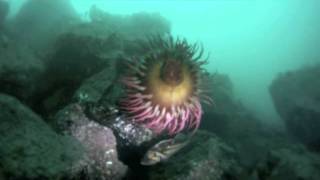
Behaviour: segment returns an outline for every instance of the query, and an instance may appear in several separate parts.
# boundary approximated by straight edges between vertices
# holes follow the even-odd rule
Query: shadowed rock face
[[[276,108],[278,112],[284,121],[289,132],[293,135],[299,140],[313,149],[320,150],[320,130],[320,83],[319,79],[320,75],[320,65],[315,65],[317,66],[303,68],[299,70],[280,75],[279,77],[274,80],[270,88],[270,91]]]
[[[121,55],[125,56],[137,53],[136,41],[139,37],[143,37],[147,34],[157,33],[162,34],[170,30],[166,20],[160,16],[145,13],[126,17],[111,15],[96,9],[91,22],[81,22],[80,18],[75,12],[69,1],[65,0],[59,0],[55,1],[47,0],[40,1],[36,0],[28,0],[21,8],[15,17],[10,18],[6,24],[6,37],[0,33],[0,92],[9,94],[16,97],[35,111],[44,117],[54,114],[58,110],[70,102],[75,91],[81,86],[86,90],[93,92],[96,100],[103,94],[100,90],[104,90],[117,74],[116,67],[112,67],[118,59],[122,59]],[[98,76],[99,80],[107,80],[107,85],[103,82],[89,81],[84,83],[85,79],[90,79],[92,75]],[[140,26],[147,26],[153,23],[153,28],[145,29],[142,33]],[[4,7],[0,4],[0,19],[3,12],[1,8]],[[116,26],[121,23],[121,27]],[[82,84],[88,84],[83,87]],[[136,21],[137,17],[140,21]]]
[[[4,94],[0,94],[0,172],[6,174],[2,178],[0,174],[0,179],[47,179],[64,175],[65,173],[69,173],[69,170],[72,164],[81,157],[81,147],[76,140],[68,136],[63,136],[56,133],[36,114],[31,110],[20,102],[15,98]]]

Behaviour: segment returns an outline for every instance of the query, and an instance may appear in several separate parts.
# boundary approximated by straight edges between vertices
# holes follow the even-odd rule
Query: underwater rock
[[[76,91],[73,96],[73,100],[74,98],[80,102],[85,102],[96,103],[105,101],[110,104],[115,104],[121,94],[121,88],[117,78],[117,71],[115,65],[113,64],[115,63],[111,64],[106,68],[99,72],[84,80],[80,86]],[[113,62],[113,59],[109,61]]]
[[[217,73],[212,76],[209,80],[213,82],[207,82],[213,86],[210,87],[212,99],[214,100],[214,105],[208,105],[204,104],[203,110],[204,112],[202,122],[200,128],[213,132],[219,136],[223,137],[230,136],[227,134],[232,132],[225,129],[231,128],[234,123],[235,119],[247,119],[240,116],[247,116],[248,112],[242,105],[239,101],[237,101],[233,92],[233,87],[232,83],[230,79],[227,75],[223,74],[219,74]],[[238,128],[237,124],[234,126]]]
[[[90,21],[76,25],[72,28],[72,32],[78,35],[83,36],[88,36],[101,39],[105,39],[112,36],[113,43],[108,43],[112,46],[117,46],[116,50],[119,50],[126,55],[141,55],[140,49],[141,49],[137,41],[143,40],[152,35],[156,35],[163,36],[170,33],[171,30],[169,21],[160,15],[159,14],[141,13],[136,13],[131,15],[123,16],[110,14],[100,9],[93,5],[89,12]],[[109,48],[105,48],[105,53],[110,53]]]
[[[16,15],[10,22],[10,28],[14,35],[15,39],[22,43],[37,49],[43,49],[49,46],[61,32],[63,32],[67,30],[73,25],[80,22],[80,18],[78,16],[76,12],[73,8],[69,0],[40,0],[27,0]]]
[[[215,73],[209,80],[213,82],[207,82],[211,85],[212,83],[211,96],[214,101],[214,105],[204,105],[204,113],[202,123],[200,128],[210,131],[223,138],[228,139],[235,137],[236,134],[239,135],[243,133],[248,133],[253,132],[260,128],[259,120],[237,99],[233,91],[233,85],[228,75]]]
[[[270,92],[272,96],[274,104],[277,110],[281,117],[284,121],[288,131],[297,139],[312,149],[320,151],[320,83],[319,79],[320,75],[320,65],[314,65],[316,66],[307,67],[294,71],[279,75],[273,82],[270,88]]]
[[[130,147],[137,147],[142,145],[142,144],[151,140],[156,136],[151,130],[144,127],[133,122],[134,121],[130,121],[124,116],[118,116],[111,122],[109,122],[110,126],[115,132],[116,133],[118,138],[119,138],[119,142],[121,142],[121,146]]]
[[[148,33],[139,31],[133,32],[128,35],[125,32],[132,28],[127,28],[141,21],[130,20],[120,18],[122,23],[118,22],[114,25],[110,25],[111,22],[104,20],[98,23],[94,21],[75,25],[66,32],[60,34],[51,53],[46,56],[45,65],[46,69],[41,82],[43,82],[40,89],[42,89],[38,94],[37,99],[35,104],[42,104],[43,109],[36,110],[42,114],[46,114],[53,112],[67,104],[77,88],[78,89],[74,97],[77,99],[84,96],[90,98],[87,100],[97,101],[103,91],[109,91],[108,86],[120,72],[117,66],[124,58],[134,54],[138,54],[136,44],[139,37],[146,37],[146,34],[157,33],[146,27]],[[148,14],[142,14],[135,18],[142,19],[146,16],[145,20],[148,24],[152,23],[157,24],[159,20]],[[110,97],[107,93],[102,98]],[[110,16],[110,18],[118,19],[115,16]],[[119,24],[123,25],[118,28]],[[163,34],[166,32],[158,32]],[[87,81],[83,82],[85,78]],[[161,27],[157,32],[161,30]],[[122,67],[121,71],[124,71]],[[106,84],[101,83],[106,82]]]
[[[27,179],[44,179],[61,177],[69,171],[73,162],[81,157],[81,148],[75,139],[67,136],[61,136],[57,134],[37,115],[24,105],[14,98],[4,94],[0,94],[0,170],[4,177],[10,179],[14,178]]]
[[[202,122],[200,128],[214,133],[232,146],[238,153],[238,159],[241,166],[249,168],[256,163],[256,161],[264,157],[270,148],[281,146],[281,143],[288,143],[286,139],[286,134],[282,131],[263,123],[258,119],[245,107],[237,100],[233,92],[233,88],[232,83],[227,75],[221,74],[214,74],[212,77],[212,97],[214,101],[214,105],[209,106],[207,105],[204,106],[204,112]]]
[[[58,112],[55,118],[56,122],[56,126],[58,130],[74,136],[74,132],[85,128],[90,121],[90,126],[99,127],[104,130],[112,128],[113,136],[115,136],[116,146],[116,150],[115,155],[120,159],[117,161],[113,158],[113,164],[121,164],[121,162],[125,163],[127,166],[121,165],[128,168],[124,168],[129,170],[125,177],[131,177],[132,174],[137,175],[141,167],[140,161],[147,149],[155,143],[165,137],[161,136],[157,136],[150,130],[129,120],[126,116],[122,115],[113,105],[85,102],[72,104]],[[121,169],[120,166],[113,166],[116,168],[111,170],[111,174],[117,173],[119,176],[124,173]],[[93,160],[89,158],[91,161],[81,164],[86,164],[92,169],[96,168],[96,164],[89,163]],[[92,137],[84,142],[80,141],[84,144],[90,143],[92,141],[97,141]],[[96,148],[88,154],[93,154],[100,148]],[[104,159],[94,159],[94,162],[102,161]],[[81,125],[84,128],[80,128],[81,123],[85,125]],[[90,148],[95,146],[90,144]],[[109,157],[106,161],[111,161]],[[93,174],[101,173],[99,171]],[[78,166],[82,167],[85,165],[80,165]],[[111,144],[109,147],[113,147]],[[100,157],[104,157],[101,154]],[[81,169],[80,167],[75,169]],[[146,172],[142,173],[146,175]],[[89,176],[93,173],[89,173]]]
[[[0,92],[4,93],[9,94],[16,97],[20,100],[29,105],[33,99],[35,94],[38,90],[39,79],[43,75],[44,69],[44,65],[42,61],[35,54],[31,49],[21,44],[16,43],[11,39],[6,39],[6,46],[0,46],[0,83],[1,85]],[[1,38],[0,41],[1,44]]]
[[[164,26],[164,28],[160,28],[156,31],[162,34],[171,29],[167,25],[162,17],[148,14],[135,15],[135,18],[123,17],[110,15],[113,20],[120,18],[122,21],[111,25],[111,21],[107,20],[86,22],[80,22],[69,1],[60,0],[54,1],[46,0],[42,1],[28,0],[23,6],[16,16],[8,23],[10,36],[6,37],[0,35],[0,60],[0,82],[3,88],[0,91],[17,97],[36,112],[44,117],[48,117],[54,114],[60,109],[74,100],[88,96],[90,101],[96,101],[100,98],[115,101],[116,97],[108,93],[109,91],[120,92],[116,86],[108,87],[118,73],[115,63],[120,62],[119,57],[137,54],[137,37],[145,37],[145,34],[140,31],[136,31],[128,34],[124,33],[137,23],[143,26],[142,23]],[[144,28],[148,33],[152,33],[150,28]],[[137,21],[132,19],[139,19],[142,21]]]
[[[128,168],[118,159],[117,142],[115,137],[111,129],[98,123],[93,121],[86,116],[85,112],[85,108],[79,104],[71,104],[64,109],[58,112],[56,116],[57,124],[58,129],[66,134],[70,135],[74,137],[80,142],[84,149],[84,154],[83,158],[73,165],[73,169],[71,175],[75,177],[79,177],[83,176],[88,179],[115,180],[123,178]]]
[[[247,179],[257,179],[262,180],[266,179],[279,180],[287,179],[294,180],[316,180],[320,179],[320,173],[319,169],[320,165],[320,156],[311,152],[307,151],[302,145],[292,145],[275,150],[271,150],[266,157],[258,162],[255,168],[252,173],[251,178]]]
[[[92,26],[95,27],[96,32],[100,32],[100,35],[104,31],[111,31],[116,32],[119,36],[123,37],[127,40],[143,39],[148,36],[157,34],[159,35],[170,34],[171,26],[168,20],[163,17],[158,13],[147,13],[141,12],[126,16],[112,15],[100,9],[96,6],[92,6],[89,12],[89,17],[91,21]]]
[[[208,132],[199,130],[192,138],[190,143],[179,152],[167,161],[162,164],[150,167],[149,176],[150,180],[175,179],[202,180],[221,179],[226,176],[229,177],[236,177],[239,167],[235,159],[236,158],[236,154],[234,150],[226,144],[219,138],[213,134]]]
[[[47,78],[52,82],[60,82],[64,80],[73,82],[72,84],[81,82],[83,80],[100,71],[110,63],[108,57],[104,57],[103,54],[106,47],[101,44],[106,43],[104,44],[110,43],[110,41],[104,39],[94,38],[87,36],[82,36],[71,33],[65,33],[58,37],[53,50],[48,56],[46,63]]]
[[[109,70],[103,73],[105,79],[109,81],[104,85],[97,83],[93,83],[91,79],[87,83],[96,87],[98,86],[107,87],[115,76],[115,72],[112,68],[116,57],[111,52],[108,57],[104,51],[108,49],[101,44],[111,44],[110,39],[100,39],[87,36],[82,36],[71,33],[67,33],[60,36],[57,40],[54,50],[48,54],[45,64],[45,69],[39,83],[40,88],[34,103],[38,105],[37,111],[44,115],[53,114],[59,109],[70,103],[75,92],[80,86],[84,80],[101,71],[105,68]],[[87,85],[85,87],[81,87],[81,89],[95,88]],[[98,77],[102,78],[100,73]],[[99,96],[96,93],[95,96]],[[43,106],[39,106],[40,103]],[[88,92],[80,93],[83,94]],[[98,76],[92,78],[94,79]]]

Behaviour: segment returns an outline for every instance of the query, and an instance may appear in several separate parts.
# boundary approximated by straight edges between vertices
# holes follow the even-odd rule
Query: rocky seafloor
[[[153,34],[161,35],[170,33],[170,22],[158,14],[139,13],[126,16],[113,15],[93,7],[88,14],[90,21],[83,21],[68,2],[63,0],[49,1],[29,0],[14,18],[6,18],[4,1],[0,1],[0,157],[0,179],[16,180],[25,179],[29,180],[38,179],[109,179],[113,180],[128,179],[140,179],[161,180],[165,179],[220,180],[320,180],[319,130],[320,126],[320,89],[319,78],[320,66],[306,67],[296,71],[283,74],[276,78],[270,87],[270,92],[277,110],[284,122],[285,128],[265,124],[239,102],[233,92],[232,83],[226,74],[217,74],[212,77],[215,106],[205,106],[201,126],[188,145],[167,161],[153,166],[142,166],[139,162],[150,142],[156,140],[153,133],[134,123],[126,121],[117,110],[117,102],[123,91],[117,80],[122,71],[121,59],[140,54],[135,42]]]

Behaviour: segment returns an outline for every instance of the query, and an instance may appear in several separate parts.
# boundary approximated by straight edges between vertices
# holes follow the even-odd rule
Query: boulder
[[[149,176],[150,180],[157,180],[166,179],[170,180],[176,179],[195,180],[193,179],[201,180],[205,180],[229,178],[235,178],[240,169],[236,160],[236,152],[230,146],[223,142],[224,141],[213,134],[208,132],[199,130],[192,138],[189,144],[180,151],[166,162],[165,163],[150,167]]]
[[[272,96],[274,104],[277,110],[281,117],[284,121],[288,131],[298,140],[303,143],[307,145],[311,148],[315,150],[320,150],[320,83],[319,79],[320,75],[320,65],[316,65],[314,66],[306,67],[299,69],[295,71],[285,73],[278,76],[272,83],[270,87],[270,92]]]
[[[115,86],[110,87],[110,83],[115,84],[118,73],[117,64],[122,59],[137,53],[137,40],[148,35],[157,33],[164,34],[170,31],[169,23],[162,16],[153,14],[143,13],[126,16],[111,15],[96,8],[92,8],[89,14],[91,21],[87,22],[81,21],[79,16],[75,12],[69,1],[61,0],[54,1],[48,0],[41,1],[33,0],[28,0],[24,4],[19,12],[8,23],[8,36],[0,36],[0,79],[1,87],[0,92],[12,95],[22,101],[43,117],[48,117],[55,114],[58,110],[65,106],[74,100],[84,99],[88,96],[90,101],[97,101],[101,98],[110,100],[109,92],[119,88]],[[153,28],[143,28],[145,31],[135,30],[152,25]],[[112,101],[116,101],[116,97],[112,97]]]
[[[71,168],[73,163],[81,157],[81,147],[75,139],[69,136],[63,136],[59,135],[48,126],[40,117],[25,106],[15,98],[4,94],[0,94],[0,168],[0,172],[5,178],[12,179],[18,178],[23,179],[44,179],[61,177],[67,174]]]
[[[38,90],[39,81],[44,71],[45,67],[43,62],[36,56],[34,52],[27,47],[23,45],[17,43],[11,40],[8,41],[6,47],[0,47],[0,83],[1,85],[0,92],[3,93],[9,94],[16,97],[20,100],[27,104],[34,99],[34,95]]]
[[[153,15],[145,14],[135,15],[142,21],[136,21],[128,17],[123,17],[111,15],[107,16],[105,12],[98,10],[94,10],[100,12],[94,17],[102,20],[93,20],[90,22],[79,23],[73,26],[66,31],[62,32],[57,36],[54,44],[46,55],[42,56],[44,67],[44,71],[38,83],[37,94],[33,99],[34,101],[32,107],[39,113],[45,116],[53,114],[59,109],[68,104],[70,101],[88,98],[87,100],[96,102],[101,98],[110,100],[110,96],[105,93],[111,91],[110,87],[120,89],[115,86],[109,86],[117,83],[116,79],[120,73],[118,65],[126,58],[136,53],[137,48],[136,46],[138,37],[144,37],[148,34],[157,33],[150,29],[143,32],[135,31],[128,34],[128,29],[133,29],[126,26],[133,26],[137,23],[143,23],[150,24],[151,22],[157,25],[167,27],[158,29],[157,32],[164,34],[169,29],[167,25],[162,23],[165,21],[161,16],[153,17]],[[115,22],[118,18],[120,22]],[[120,27],[116,26],[121,23]]]
[[[286,179],[295,180],[318,180],[320,177],[320,173],[319,169],[320,165],[320,155],[307,151],[302,145],[297,144],[291,145],[282,148],[270,150],[267,156],[259,161],[254,169],[248,179],[257,179],[261,180],[265,179],[280,180]]]
[[[111,80],[114,76],[115,72],[110,69],[113,65],[115,56],[110,52],[108,57],[104,51],[111,50],[101,44],[106,44],[110,47],[112,43],[110,39],[101,39],[90,36],[85,36],[79,35],[69,32],[58,37],[52,52],[47,54],[44,62],[45,68],[42,76],[39,82],[39,89],[33,103],[37,105],[35,108],[40,107],[36,110],[43,115],[53,114],[58,110],[68,104],[72,99],[74,93],[80,86],[84,80],[98,73],[104,69],[109,68],[109,72],[103,74],[105,78]],[[90,83],[92,85],[91,80]]]
[[[233,86],[231,81],[227,75],[221,74],[216,74],[209,80],[213,83],[208,82],[212,86],[211,94],[214,104],[210,106],[204,104],[204,112],[200,128],[215,134],[237,151],[239,163],[244,167],[249,168],[255,164],[257,160],[263,158],[271,148],[276,148],[280,146],[284,143],[288,143],[286,132],[278,128],[265,124],[259,119],[243,105],[241,103],[237,98],[233,91]]]
[[[80,160],[73,164],[72,170],[69,177],[75,177],[88,179],[93,180],[97,179],[100,180],[118,180],[122,179],[125,175],[128,167],[121,162],[118,158],[117,142],[112,130],[106,126],[100,124],[88,118],[85,109],[82,105],[78,104],[71,104],[57,113],[55,117],[56,122],[56,126],[60,132],[73,137],[79,141],[83,148],[84,155]]]
[[[73,96],[73,99],[77,100],[80,102],[90,102],[92,103],[105,102],[109,104],[115,104],[118,99],[122,95],[123,91],[121,88],[121,85],[118,80],[118,74],[116,64],[114,61],[122,60],[115,57],[115,58],[109,61],[112,63],[105,68],[101,71],[91,76],[83,81],[80,86],[75,92]]]

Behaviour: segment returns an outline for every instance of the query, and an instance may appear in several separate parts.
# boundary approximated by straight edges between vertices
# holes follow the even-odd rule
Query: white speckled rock
[[[116,180],[123,178],[127,170],[127,166],[118,160],[118,153],[116,147],[116,139],[111,129],[105,126],[99,124],[87,118],[82,108],[79,104],[72,104],[59,112],[56,117],[58,122],[57,122],[64,131],[65,133],[69,134],[77,139],[81,143],[84,148],[84,157],[74,165],[73,170],[73,174],[82,174],[79,172],[84,172],[87,179]]]

